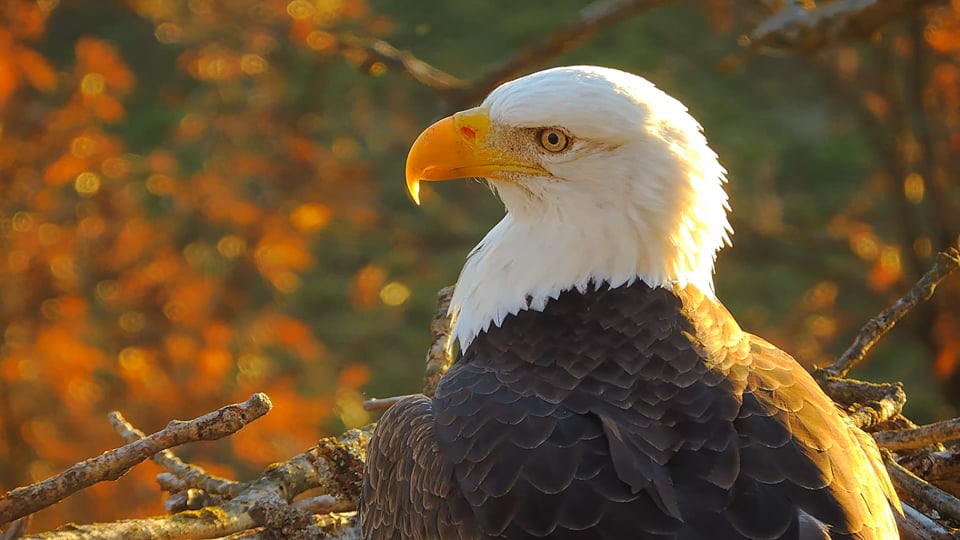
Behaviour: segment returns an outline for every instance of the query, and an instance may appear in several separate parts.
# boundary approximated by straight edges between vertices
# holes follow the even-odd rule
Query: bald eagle
[[[762,339],[744,332],[715,296],[712,276],[716,252],[730,241],[724,171],[687,108],[641,77],[613,69],[579,66],[549,69],[501,85],[478,106],[439,121],[420,134],[409,153],[406,170],[407,188],[418,203],[420,182],[476,177],[486,179],[505,205],[506,215],[467,256],[450,307],[458,354],[433,396],[403,399],[384,414],[369,445],[363,485],[361,517],[364,538],[373,539],[867,539],[898,539],[893,510],[900,507],[873,440],[851,425],[795,359]]]

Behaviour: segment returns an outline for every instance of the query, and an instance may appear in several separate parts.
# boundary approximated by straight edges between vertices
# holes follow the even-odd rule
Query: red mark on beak
[[[476,138],[476,132],[472,128],[464,126],[460,128],[461,135],[464,137],[472,140]]]

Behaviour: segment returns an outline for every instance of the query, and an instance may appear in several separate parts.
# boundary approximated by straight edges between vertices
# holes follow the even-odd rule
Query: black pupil
[[[559,140],[559,136],[556,132],[552,132],[547,135],[547,140],[550,145],[556,145],[560,142]]]

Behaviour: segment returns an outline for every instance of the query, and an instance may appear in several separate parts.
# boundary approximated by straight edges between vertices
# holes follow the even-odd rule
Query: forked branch
[[[40,510],[55,503],[80,490],[105,480],[114,480],[122,476],[132,467],[165,449],[195,441],[220,439],[237,431],[246,425],[269,412],[272,404],[265,394],[257,393],[243,403],[229,405],[189,421],[172,421],[162,430],[147,437],[76,464],[63,472],[33,485],[17,488],[0,497],[0,525]]]
[[[938,254],[935,265],[902,297],[893,305],[868,321],[860,331],[853,345],[832,365],[817,372],[818,378],[832,377],[837,378],[845,377],[850,370],[864,359],[880,339],[895,326],[897,322],[918,305],[930,298],[941,281],[960,267],[960,253],[954,246]]]

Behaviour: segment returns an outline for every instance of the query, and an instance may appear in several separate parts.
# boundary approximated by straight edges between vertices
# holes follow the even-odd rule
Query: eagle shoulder
[[[681,295],[687,317],[696,324],[696,344],[702,355],[743,387],[742,406],[735,423],[741,440],[742,473],[766,484],[779,484],[807,515],[828,526],[833,538],[844,538],[851,535],[861,538],[898,538],[892,512],[900,509],[899,501],[887,476],[879,451],[872,437],[849,423],[845,415],[822,390],[810,374],[793,357],[762,338],[742,331],[723,305],[695,290],[686,290]]]
[[[476,540],[487,537],[480,534],[472,514],[453,482],[451,466],[440,457],[435,440],[432,401],[425,396],[419,395],[403,399],[386,411],[378,423],[368,446],[363,481],[360,510],[363,538],[367,540]]]

